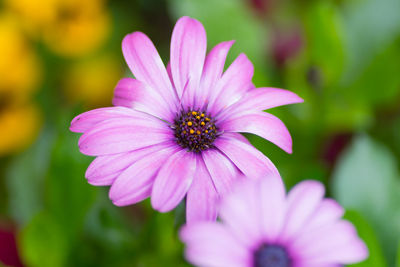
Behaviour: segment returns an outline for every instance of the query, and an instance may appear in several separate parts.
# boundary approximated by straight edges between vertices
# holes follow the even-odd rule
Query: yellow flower
[[[41,37],[51,50],[65,56],[80,56],[89,52],[95,49],[103,43],[108,35],[110,26],[110,18],[108,13],[102,0],[10,0],[6,0],[7,6],[20,16],[26,28],[32,33]]]
[[[6,95],[11,95],[13,99],[24,99],[28,98],[33,90],[36,89],[41,76],[40,64],[37,56],[32,48],[20,30],[15,20],[7,14],[0,14],[0,49],[1,53],[0,68],[0,97]]]
[[[19,151],[26,147],[34,141],[36,137],[41,124],[39,109],[34,104],[23,105],[2,107],[0,105],[0,156]]]
[[[36,1],[28,0],[5,0],[4,2],[6,7],[10,8],[20,19],[24,26],[32,33],[38,33],[38,29],[39,29],[55,21],[57,8],[56,9],[58,0],[34,0]]]
[[[111,55],[104,55],[102,56],[83,60],[72,65],[70,70],[66,72],[64,76],[65,92],[68,99],[73,102],[82,102],[88,107],[98,107],[108,105],[110,105],[113,93],[113,90],[119,79],[123,74],[123,67],[118,59],[117,59]]]
[[[40,81],[41,73],[39,60],[29,43],[25,38],[13,17],[4,13],[0,15],[0,49],[1,53],[0,66],[0,151],[0,156],[20,150],[30,144],[35,138],[40,125],[40,117],[38,108],[33,104],[28,104],[32,93],[38,86],[38,82]]]

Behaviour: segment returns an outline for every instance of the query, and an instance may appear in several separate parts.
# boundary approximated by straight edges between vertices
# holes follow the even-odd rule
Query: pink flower
[[[289,91],[273,88],[254,88],[252,83],[253,65],[243,53],[223,72],[225,60],[233,41],[223,42],[214,47],[206,57],[206,33],[201,23],[189,17],[183,17],[177,23],[172,33],[170,63],[166,69],[153,44],[147,36],[139,31],[125,36],[122,45],[123,54],[136,79],[124,78],[117,84],[113,101],[114,107],[96,109],[77,116],[71,123],[71,131],[83,133],[79,141],[79,149],[84,154],[97,157],[87,169],[86,177],[92,185],[111,185],[109,196],[115,205],[122,206],[136,203],[150,197],[153,208],[162,212],[171,211],[186,195],[187,220],[214,220],[217,214],[215,202],[220,196],[230,190],[231,182],[241,176],[259,177],[269,173],[279,174],[270,160],[252,146],[239,132],[246,132],[256,134],[270,141],[291,154],[292,148],[292,140],[286,127],[277,117],[261,111],[270,108],[303,101],[297,95]]]
[[[187,244],[186,257],[190,262],[200,266],[223,266],[304,267],[314,267],[335,266],[354,263],[364,260],[368,255],[368,251],[364,243],[358,237],[355,229],[351,223],[341,219],[344,212],[343,208],[332,199],[324,199],[324,188],[321,183],[314,181],[303,181],[292,189],[286,197],[284,185],[279,177],[271,177],[241,184],[222,200],[220,214],[223,223],[217,222],[198,222],[183,227],[180,233],[182,240]]]

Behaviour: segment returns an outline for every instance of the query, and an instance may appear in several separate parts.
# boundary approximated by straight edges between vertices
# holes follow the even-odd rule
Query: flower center
[[[254,254],[254,267],[290,267],[291,265],[291,260],[288,255],[288,254],[284,248],[280,246],[276,245],[262,245]]]
[[[204,112],[191,110],[187,110],[189,111],[184,111],[175,119],[174,123],[173,128],[175,132],[176,142],[181,146],[195,152],[200,152],[208,149],[213,147],[213,143],[217,136],[217,129],[214,123],[214,120]]]

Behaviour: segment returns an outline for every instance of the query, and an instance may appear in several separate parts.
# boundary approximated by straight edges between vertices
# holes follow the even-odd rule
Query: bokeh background
[[[68,131],[69,123],[74,116],[89,109],[111,105],[113,89],[119,79],[130,74],[122,56],[120,45],[124,35],[134,31],[143,31],[154,41],[164,61],[168,62],[170,35],[175,22],[181,15],[189,15],[200,20],[206,28],[209,47],[226,40],[237,40],[228,59],[229,63],[241,52],[245,52],[255,65],[254,85],[285,88],[295,92],[305,99],[305,103],[271,110],[287,124],[294,141],[294,153],[289,155],[261,138],[246,136],[277,165],[288,188],[305,179],[321,180],[327,187],[327,195],[338,200],[347,210],[345,217],[354,223],[370,250],[370,259],[354,266],[400,266],[400,177],[399,173],[400,153],[400,0],[129,0],[0,0],[0,262],[7,266],[57,267],[69,266],[188,266],[182,255],[183,247],[176,234],[183,221],[183,208],[179,207],[173,212],[162,214],[152,211],[149,201],[123,208],[113,206],[107,196],[107,188],[89,186],[84,177],[85,170],[92,158],[80,155],[77,147],[78,135]]]

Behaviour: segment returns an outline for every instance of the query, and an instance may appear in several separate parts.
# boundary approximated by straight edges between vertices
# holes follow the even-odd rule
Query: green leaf
[[[400,77],[397,72],[400,68],[400,58],[399,41],[395,42],[383,51],[380,51],[366,67],[359,77],[350,85],[352,89],[345,92],[348,96],[348,99],[352,99],[354,103],[362,101],[371,106],[373,105],[384,104],[390,102],[397,104],[397,97],[400,91]]]
[[[44,267],[65,266],[65,262],[67,257],[67,242],[65,233],[59,225],[49,214],[43,212],[37,214],[21,232],[19,238],[19,244],[21,255],[27,266],[36,267]]]
[[[91,158],[85,156],[80,153],[77,145],[79,136],[64,129],[66,124],[67,126],[70,120],[66,120],[62,129],[58,129],[57,137],[52,151],[50,164],[48,174],[46,181],[46,189],[45,193],[47,209],[69,235],[72,241],[78,232],[82,229],[86,215],[95,198],[98,188],[92,186],[88,184],[85,178],[85,171],[90,162]]]
[[[397,267],[400,267],[400,243],[398,247],[397,258]]]
[[[364,241],[367,246],[369,251],[369,255],[368,259],[360,263],[351,265],[349,266],[356,267],[368,267],[372,266],[377,267],[383,267],[387,266],[383,254],[382,250],[373,228],[370,225],[359,213],[353,210],[347,210],[345,216],[343,217],[353,223],[357,230],[359,237]]]
[[[43,206],[43,186],[49,163],[51,147],[54,138],[54,134],[46,128],[42,133],[37,142],[30,148],[21,154],[13,160],[6,174],[6,182],[9,194],[9,212],[13,218],[15,220],[20,224],[26,224]]]
[[[346,48],[349,59],[345,80],[350,80],[355,79],[374,57],[389,45],[396,37],[400,32],[400,1],[396,0],[367,0],[363,1],[348,1],[344,7],[343,15],[346,32]]]
[[[305,20],[305,28],[307,41],[306,52],[310,61],[310,66],[314,66],[321,69],[323,77],[322,77],[324,84],[330,84],[335,83],[338,78],[342,74],[344,62],[344,36],[342,23],[336,6],[328,1],[317,1],[307,9]]]
[[[398,193],[399,188],[397,166],[395,158],[389,150],[384,146],[375,142],[367,136],[363,135],[357,137],[349,148],[341,157],[334,171],[333,178],[333,195],[346,209],[354,209],[364,216],[374,228],[384,248],[385,255],[390,266],[394,265],[397,244],[400,237],[400,216],[399,207],[400,199]]]

